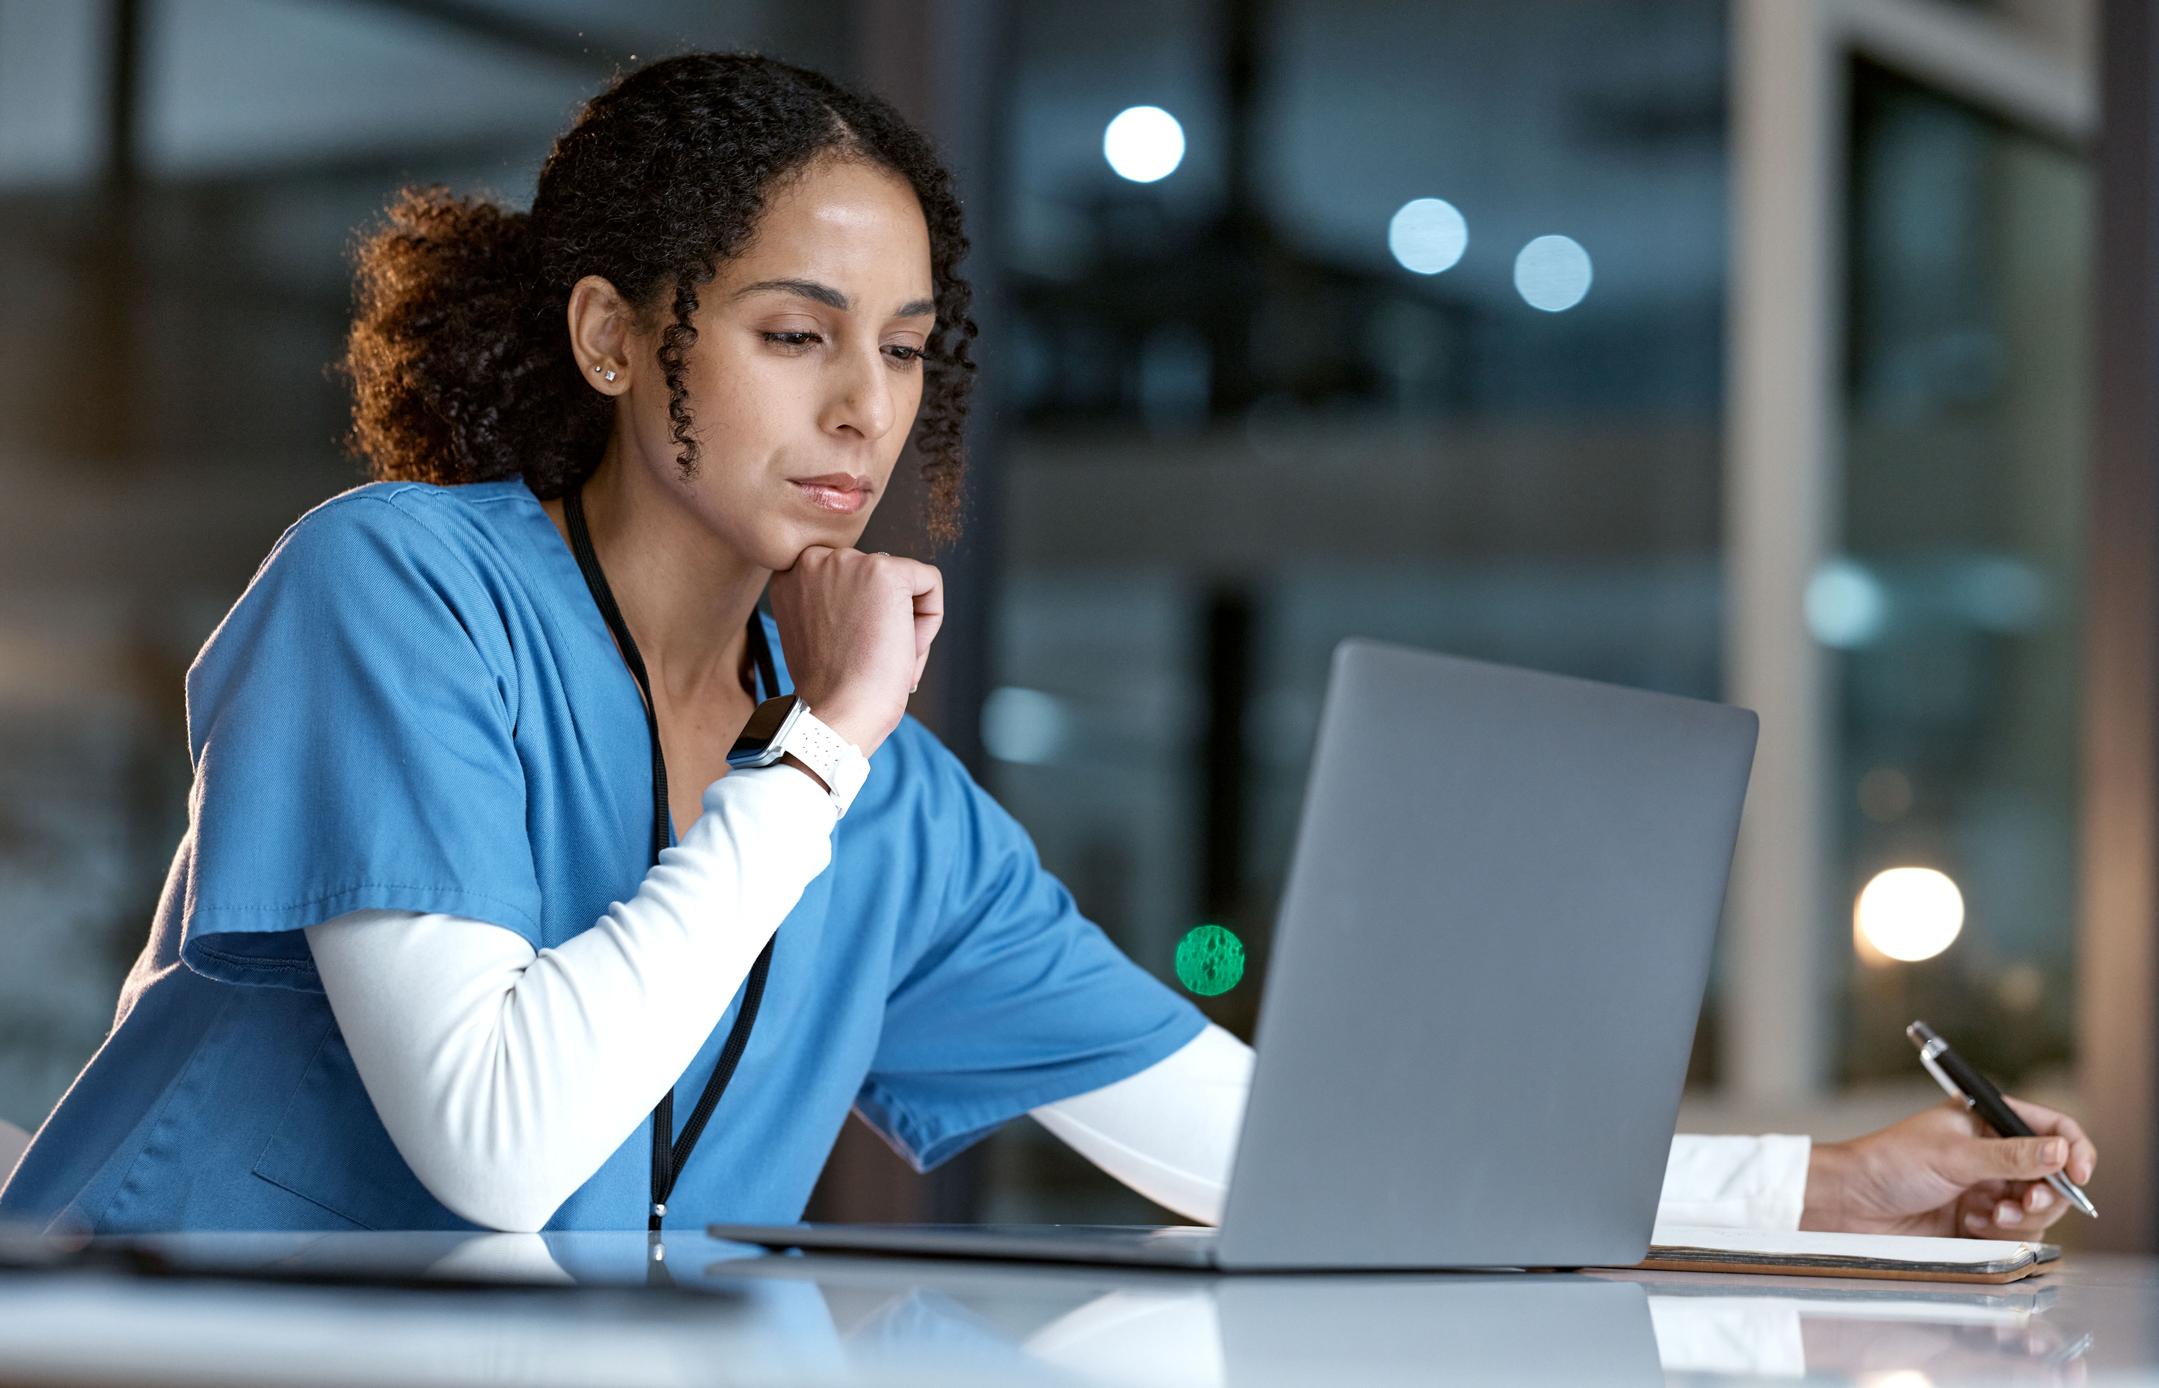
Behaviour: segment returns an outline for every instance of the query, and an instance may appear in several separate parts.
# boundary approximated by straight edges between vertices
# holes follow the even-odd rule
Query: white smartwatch
[[[870,766],[862,750],[814,715],[798,694],[791,693],[766,700],[757,706],[726,758],[731,769],[774,765],[791,753],[825,781],[838,814],[843,817],[865,780]]]

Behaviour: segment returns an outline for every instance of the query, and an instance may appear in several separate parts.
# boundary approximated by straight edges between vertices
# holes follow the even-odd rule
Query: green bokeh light
[[[1236,986],[1244,974],[1245,952],[1241,940],[1227,928],[1216,924],[1202,924],[1188,931],[1177,944],[1174,959],[1175,972],[1180,982],[1190,991],[1205,996],[1219,995]]]

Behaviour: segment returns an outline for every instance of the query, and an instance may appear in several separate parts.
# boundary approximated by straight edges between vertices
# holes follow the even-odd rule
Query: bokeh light
[[[1887,626],[1889,603],[1884,587],[1869,569],[1849,559],[1832,559],[1822,564],[1809,581],[1804,596],[1805,623],[1818,642],[1834,648],[1851,649],[1867,645],[1879,637]]]
[[[1109,122],[1103,136],[1104,157],[1118,175],[1132,182],[1149,183],[1165,178],[1181,164],[1186,148],[1185,134],[1176,118],[1160,107],[1150,105],[1127,108]]]
[[[1893,767],[1879,766],[1869,770],[1862,776],[1857,789],[1858,802],[1863,813],[1871,820],[1884,823],[1891,822],[1909,813],[1915,803],[1915,789],[1908,775]]]
[[[1545,235],[1531,240],[1517,255],[1514,271],[1514,283],[1521,297],[1534,308],[1554,313],[1573,308],[1587,296],[1593,277],[1590,256],[1579,243],[1563,235]]]
[[[1388,248],[1398,263],[1417,274],[1437,274],[1457,264],[1466,250],[1468,235],[1465,218],[1453,205],[1439,198],[1425,197],[1406,202],[1391,218],[1388,230]]]
[[[1913,963],[1939,955],[1956,939],[1964,923],[1965,907],[1960,890],[1946,874],[1931,868],[1909,866],[1886,869],[1870,879],[1857,898],[1854,915],[1855,940],[1863,956],[1871,953],[1884,959]]]
[[[1046,692],[1007,685],[991,690],[984,700],[980,716],[980,733],[985,750],[995,759],[1015,764],[1040,765],[1057,761],[1072,738],[1072,719],[1063,700]]]
[[[1245,952],[1241,940],[1225,927],[1212,923],[1196,926],[1185,934],[1176,947],[1174,965],[1178,979],[1189,991],[1205,996],[1215,996],[1230,990],[1242,979],[1245,965]]]

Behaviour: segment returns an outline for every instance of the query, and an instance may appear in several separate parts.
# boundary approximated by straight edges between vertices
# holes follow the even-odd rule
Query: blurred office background
[[[1683,1119],[1693,1129],[1858,1132],[1932,1099],[1900,1030],[1919,1014],[2020,1091],[2078,1107],[2109,1142],[2111,1239],[2154,1242],[2153,829],[2150,350],[2149,22],[2129,0],[1462,0],[666,1],[599,7],[554,0],[0,0],[0,1075],[0,1116],[33,1129],[102,1037],[186,817],[182,672],[284,525],[361,474],[338,450],[349,239],[402,183],[438,181],[524,205],[546,145],[613,69],[689,48],[756,47],[873,87],[930,128],[962,173],[984,329],[969,538],[945,556],[952,611],[918,709],[1024,822],[1087,912],[1168,981],[1178,940],[1200,923],[1236,932],[1251,968],[1203,1008],[1249,1038],[1331,644],[1352,633],[1759,707],[1765,736]],[[1023,1121],[925,1181],[851,1127],[817,1196],[826,1216],[1147,1219],[1154,1212]],[[872,534],[895,549],[913,533],[896,495]]]

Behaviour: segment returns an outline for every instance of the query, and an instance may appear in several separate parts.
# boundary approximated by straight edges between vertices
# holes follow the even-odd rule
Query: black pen
[[[1946,1093],[1962,1102],[1999,1135],[2005,1137],[2032,1137],[2038,1135],[2011,1109],[1995,1086],[1954,1052],[1946,1041],[1920,1020],[1908,1025],[1905,1033],[1919,1051],[1921,1063]],[[2045,1181],[2075,1208],[2096,1219],[2096,1209],[2085,1193],[2066,1177],[2066,1162],[2063,1171],[2045,1176]]]

